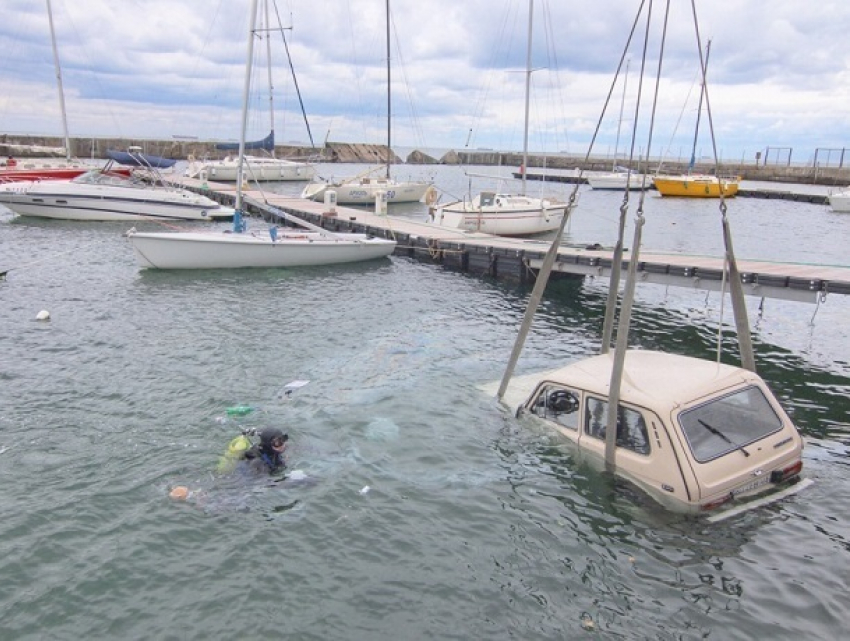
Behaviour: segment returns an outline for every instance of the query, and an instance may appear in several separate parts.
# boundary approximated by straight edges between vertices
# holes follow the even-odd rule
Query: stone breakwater
[[[78,158],[105,158],[107,149],[124,150],[133,145],[142,147],[144,153],[180,160],[195,158],[223,158],[228,152],[215,150],[216,143],[234,141],[204,141],[182,137],[166,140],[115,138],[71,138],[71,155]],[[727,162],[721,163],[719,168],[721,175],[737,175],[746,180],[839,186],[850,184],[850,167],[818,167],[799,165],[765,165],[754,162]],[[327,142],[321,147],[289,145],[276,145],[275,152],[278,157],[329,163],[362,163],[379,164],[388,161],[387,145],[359,143]],[[522,163],[522,154],[518,152],[503,152],[491,150],[450,150],[437,159],[420,150],[415,150],[403,159],[392,152],[392,164],[487,165],[509,167],[518,171]],[[542,155],[529,153],[528,169],[581,169],[585,171],[610,171],[612,160],[605,158],[589,158],[565,154]],[[0,158],[9,154],[19,157],[42,156],[43,152],[4,148],[3,143],[21,146],[61,147],[65,144],[60,137],[0,134]],[[664,173],[685,173],[688,167],[686,162],[665,161],[662,169]],[[714,173],[714,164],[696,164],[695,172]],[[654,173],[657,162],[650,167],[650,173]]]

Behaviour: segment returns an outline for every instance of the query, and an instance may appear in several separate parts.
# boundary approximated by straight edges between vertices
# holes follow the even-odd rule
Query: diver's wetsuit
[[[268,428],[260,431],[260,443],[253,446],[245,452],[244,456],[251,469],[259,473],[273,473],[283,469],[286,465],[282,455],[284,445],[275,448],[275,442],[284,444],[288,439],[288,435],[284,434],[278,428]]]

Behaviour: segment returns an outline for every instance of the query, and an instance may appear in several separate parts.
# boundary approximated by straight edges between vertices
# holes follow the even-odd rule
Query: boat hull
[[[432,184],[424,182],[403,182],[380,180],[370,180],[348,184],[318,183],[308,184],[302,192],[302,198],[322,202],[328,190],[336,192],[336,203],[343,205],[374,205],[379,193],[385,194],[386,202],[390,204],[401,203],[420,202]]]
[[[62,181],[51,181],[44,183],[15,183],[5,186],[0,193],[0,203],[21,216],[26,217],[80,221],[132,221],[156,219],[169,220],[204,221],[233,218],[234,209],[226,208],[207,198],[184,190],[174,189],[117,188],[99,185],[84,185]]]
[[[643,176],[632,173],[630,177],[626,174],[617,172],[608,174],[587,175],[586,179],[591,188],[595,190],[611,190],[624,191],[627,187],[631,190],[641,190],[643,182]]]
[[[721,194],[725,197],[733,197],[737,195],[739,187],[739,179],[718,179],[712,176],[657,176],[652,179],[655,187],[662,196],[675,197],[710,198],[719,198]]]
[[[432,213],[432,222],[439,226],[503,236],[519,236],[534,235],[553,231],[558,229],[565,214],[566,204],[557,201],[523,196],[483,192],[471,201],[457,201],[435,209]]]
[[[149,233],[130,231],[127,235],[141,267],[157,269],[273,268],[328,265],[367,261],[390,256],[396,247],[395,241],[358,234],[339,235],[338,239],[312,232],[280,234],[275,241],[268,234],[240,233]]]
[[[829,196],[829,203],[832,210],[836,212],[846,213],[850,213],[850,190],[833,194]]]
[[[309,181],[315,177],[315,168],[310,164],[283,160],[275,161],[262,159],[258,162],[249,161],[244,170],[244,178],[248,181],[283,182]],[[221,161],[192,165],[185,174],[190,177],[221,182],[235,182],[238,178],[238,166],[236,162]]]
[[[70,180],[90,170],[92,167],[57,167],[53,168],[44,168],[24,170],[12,169],[4,169],[0,170],[0,183],[9,182],[47,180]]]

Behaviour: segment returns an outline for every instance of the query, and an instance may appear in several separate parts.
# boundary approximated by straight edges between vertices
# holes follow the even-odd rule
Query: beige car
[[[653,351],[631,350],[627,351],[620,396],[616,445],[616,473],[638,485],[662,504],[679,512],[705,512],[768,492],[774,499],[792,492],[790,486],[801,478],[803,439],[764,381],[754,372],[710,361]],[[609,354],[588,358],[556,370],[513,378],[503,399],[518,415],[529,414],[545,422],[601,464],[604,460],[609,388],[614,355]],[[778,486],[789,489],[778,493]]]

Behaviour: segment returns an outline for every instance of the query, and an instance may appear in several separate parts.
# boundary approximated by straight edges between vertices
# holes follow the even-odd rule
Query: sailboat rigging
[[[623,89],[621,98],[618,123],[614,149],[614,156],[611,171],[606,173],[592,174],[587,175],[587,181],[591,188],[597,190],[622,190],[626,189],[639,190],[643,188],[643,179],[629,168],[618,166],[618,154],[628,81],[630,60],[627,59],[625,72],[623,76]]]
[[[398,244],[394,241],[365,234],[343,234],[330,232],[279,209],[272,209],[277,215],[302,229],[293,231],[272,226],[265,233],[249,231],[243,213],[247,199],[243,191],[247,166],[244,161],[251,75],[258,0],[251,0],[249,17],[247,58],[243,95],[239,150],[237,162],[236,209],[233,218],[233,230],[222,233],[186,232],[165,233],[128,231],[127,236],[139,263],[144,268],[171,269],[257,268],[326,265],[365,261],[389,256]]]
[[[310,163],[275,157],[275,122],[274,85],[272,64],[271,33],[279,31],[283,34],[283,27],[272,28],[269,13],[269,0],[264,0],[264,27],[255,31],[262,34],[266,41],[267,78],[270,127],[268,136],[260,140],[236,143],[219,143],[215,146],[218,151],[256,150],[269,152],[266,156],[244,156],[247,167],[247,176],[253,181],[310,181],[315,175],[315,167]],[[188,177],[228,182],[236,181],[238,176],[237,155],[214,161],[191,161],[184,174]],[[290,67],[295,78],[294,69],[290,58]],[[288,45],[285,47],[289,58]]]
[[[394,153],[392,149],[392,102],[391,25],[390,0],[386,0],[385,6],[386,24],[386,67],[387,89],[386,93],[387,107],[387,155],[384,167],[372,168],[353,177],[337,181],[317,181],[307,185],[301,193],[301,197],[317,201],[323,200],[328,192],[334,192],[336,202],[340,204],[370,205],[375,203],[377,198],[383,199],[388,203],[404,203],[421,201],[434,190],[432,183],[425,181],[402,181],[391,178],[391,167],[394,161]],[[385,177],[370,177],[385,167]]]
[[[47,180],[67,180],[78,176],[92,169],[92,165],[86,165],[79,161],[72,160],[71,149],[61,69],[53,17],[51,0],[47,0],[46,5],[53,57],[54,68],[60,109],[64,144],[64,148],[50,148],[42,146],[7,143],[0,143],[0,147],[6,148],[10,153],[5,161],[0,161],[0,182]],[[64,160],[44,158],[22,160],[13,158],[12,151],[23,151],[39,153],[58,153],[64,155]]]
[[[756,374],[741,275],[738,271],[725,202],[720,192],[720,210],[729,285],[741,356],[741,367],[724,364],[709,360],[656,351],[628,348],[630,326],[645,219],[643,212],[646,193],[642,191],[635,219],[635,227],[613,352],[610,333],[604,331],[599,355],[579,359],[561,368],[514,377],[513,373],[554,261],[564,226],[563,222],[551,244],[537,278],[502,381],[481,386],[485,391],[492,392],[518,416],[528,415],[550,427],[583,452],[593,464],[636,485],[661,504],[676,511],[702,514],[716,509],[712,521],[746,508],[741,506],[724,513],[718,509],[728,507],[740,499],[756,499],[746,505],[750,508],[797,492],[812,481],[801,479],[803,442],[800,434],[763,379]],[[618,306],[619,276],[612,268],[605,322]],[[619,229],[618,248],[622,245],[629,194],[625,192]],[[654,120],[648,127],[647,155],[651,146]],[[612,263],[619,264],[623,257],[615,252]],[[662,66],[663,51],[658,61],[658,81]],[[646,15],[648,33],[651,19],[651,8]],[[668,15],[663,18],[665,38]],[[707,89],[705,98],[711,124]],[[697,9],[692,2],[695,26]]]
[[[526,195],[528,155],[528,138],[530,115],[530,98],[532,66],[533,0],[529,0],[525,86],[523,149],[520,195],[492,191],[482,191],[474,197],[455,201],[432,209],[430,221],[439,226],[506,236],[523,236],[549,232],[558,229],[565,214],[566,204],[555,197],[537,198]]]
[[[708,59],[712,42],[709,40],[706,45],[704,61],[701,62],[701,86],[691,155],[688,166],[687,173],[679,176],[658,174],[653,179],[654,186],[662,196],[671,196],[705,198],[734,197],[739,190],[740,176],[723,176],[694,173],[699,132],[700,121],[706,89],[706,75]]]

